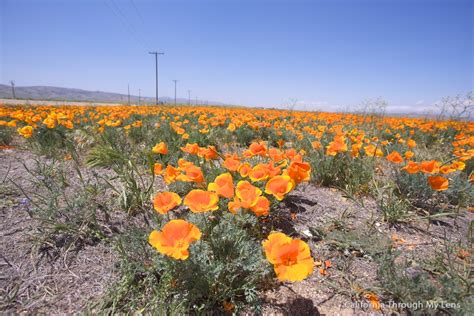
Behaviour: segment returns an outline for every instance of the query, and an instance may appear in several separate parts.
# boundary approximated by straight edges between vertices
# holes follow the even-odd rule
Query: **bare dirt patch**
[[[276,220],[280,229],[309,243],[313,255],[320,265],[311,276],[301,282],[285,283],[275,289],[265,292],[262,297],[265,302],[263,309],[264,314],[297,315],[314,315],[323,314],[330,315],[377,314],[395,312],[389,309],[374,310],[368,301],[364,299],[364,294],[378,287],[377,271],[378,267],[374,257],[387,246],[401,251],[401,258],[429,259],[435,255],[435,250],[441,249],[446,239],[454,243],[465,240],[471,223],[474,218],[473,214],[467,210],[463,211],[456,217],[445,217],[430,222],[426,220],[412,222],[408,225],[390,226],[380,220],[380,214],[374,201],[365,197],[362,201],[353,201],[336,189],[316,187],[312,185],[305,185],[289,195],[278,212],[280,217]],[[325,270],[324,260],[329,260],[331,267]]]
[[[2,276],[0,280],[0,310],[7,312],[50,313],[72,313],[82,310],[90,303],[105,292],[107,288],[114,280],[114,253],[110,246],[103,243],[85,245],[80,249],[67,249],[58,256],[53,256],[47,252],[36,249],[31,232],[40,228],[36,220],[32,219],[28,214],[28,201],[19,189],[7,179],[12,179],[25,190],[30,192],[34,189],[25,178],[25,174],[22,162],[30,166],[32,155],[27,152],[12,150],[0,151],[0,188],[0,272]]]

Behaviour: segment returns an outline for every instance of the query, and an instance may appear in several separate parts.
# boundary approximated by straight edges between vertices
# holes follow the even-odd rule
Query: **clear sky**
[[[242,105],[283,107],[296,101],[299,109],[329,109],[355,106],[368,98],[382,97],[401,111],[420,109],[436,102],[445,96],[463,94],[474,89],[473,36],[474,22],[473,1],[448,0],[308,1],[289,0],[283,1],[222,1],[80,0],[0,0],[0,82],[5,84],[14,79],[18,86],[46,85],[126,93],[128,82],[134,95],[141,87],[142,95],[154,96],[154,59],[147,51],[158,50],[166,52],[160,59],[160,96],[172,96],[174,92],[172,79],[178,79],[178,97],[187,97],[187,89],[192,90],[192,97]]]

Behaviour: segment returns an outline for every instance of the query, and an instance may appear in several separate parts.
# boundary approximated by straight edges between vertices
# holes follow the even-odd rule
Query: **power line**
[[[130,0],[131,3],[134,8],[136,13],[137,13],[137,15],[144,26],[146,26],[144,21],[143,17],[138,9],[138,8],[133,0]]]
[[[110,0],[114,5],[119,13],[130,26],[130,27],[135,34],[140,38],[141,41],[142,39],[144,44],[145,42],[145,46],[150,47],[151,47],[144,36],[139,32],[137,30],[132,22],[131,22],[120,8],[118,4],[113,0]]]
[[[123,25],[134,39],[146,50],[152,45],[148,45],[146,40],[142,37],[140,35],[136,29],[131,22],[129,22],[127,18],[122,11],[118,6],[113,0],[110,0],[110,4],[105,0],[103,0],[103,2],[112,12]]]

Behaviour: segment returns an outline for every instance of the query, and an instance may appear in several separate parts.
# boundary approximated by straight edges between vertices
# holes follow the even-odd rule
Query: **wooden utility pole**
[[[149,52],[149,54],[151,54],[155,55],[155,68],[156,86],[156,95],[155,100],[157,106],[159,102],[158,85],[158,55],[164,55],[164,53],[162,52]]]
[[[178,80],[172,80],[174,83],[174,104],[176,107],[177,101],[177,84]]]
[[[128,83],[128,105],[130,105],[130,87]]]
[[[15,88],[15,83],[12,79],[10,82],[11,83],[12,91],[13,99],[16,99]]]

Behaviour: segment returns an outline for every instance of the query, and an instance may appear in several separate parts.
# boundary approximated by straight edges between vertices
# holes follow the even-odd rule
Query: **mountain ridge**
[[[16,99],[63,101],[77,101],[115,103],[128,103],[128,95],[114,92],[96,91],[75,88],[71,88],[50,86],[15,86],[15,93]],[[155,104],[155,98],[142,96],[140,98],[135,95],[130,95],[130,103],[135,104],[141,103],[142,104]],[[0,99],[13,99],[12,87],[4,84],[0,84]],[[225,105],[224,103],[213,101],[209,101],[197,100],[198,104],[221,105]],[[160,97],[159,101],[163,103],[170,103],[174,102],[174,98],[166,97]],[[177,98],[177,103],[184,104],[188,104],[188,99],[182,98]],[[191,100],[191,104],[195,104],[196,100]]]

